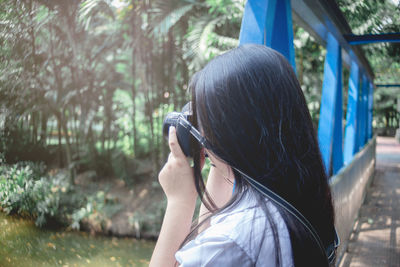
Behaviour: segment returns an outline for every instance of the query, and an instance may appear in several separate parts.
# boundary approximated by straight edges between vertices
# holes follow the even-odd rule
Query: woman
[[[171,127],[169,135],[170,156],[159,175],[159,181],[167,197],[168,203],[159,238],[151,260],[151,266],[255,266],[328,266],[327,256],[321,247],[325,248],[332,244],[335,237],[333,208],[331,195],[312,123],[302,91],[291,66],[283,56],[272,49],[259,45],[243,45],[215,58],[193,77],[190,86],[192,93],[193,126],[199,130],[205,138],[207,146],[203,148],[198,144],[194,148],[194,165],[190,166],[178,143],[175,129]],[[319,244],[302,221],[296,216],[264,194],[251,181],[255,181],[281,197],[301,213],[312,226],[320,240]],[[196,200],[200,195],[203,205],[200,212],[200,223],[190,231]],[[212,166],[205,188],[201,174],[205,152],[209,156]]]

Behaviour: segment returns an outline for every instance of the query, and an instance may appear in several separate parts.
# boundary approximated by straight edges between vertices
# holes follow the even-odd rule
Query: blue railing
[[[292,5],[294,17],[297,23],[310,32],[321,43],[326,46],[327,53],[325,59],[318,136],[321,151],[326,171],[330,176],[330,184],[333,193],[336,217],[336,226],[343,243],[339,249],[339,261],[346,248],[348,239],[364,197],[367,186],[373,176],[375,168],[375,154],[376,138],[373,138],[372,127],[373,83],[373,74],[368,62],[359,48],[350,45],[345,37],[352,33],[350,29],[334,0],[317,1],[310,0],[248,0],[243,18],[239,40],[239,44],[252,43],[263,44],[273,48],[283,54],[296,71],[293,40]],[[343,128],[343,118],[342,65],[344,61],[350,68],[348,99],[345,130]]]
[[[370,67],[362,53],[357,47],[352,47],[343,36],[352,32],[334,1],[298,0],[294,1],[286,0],[249,0],[246,4],[240,33],[239,44],[252,43],[263,44],[273,48],[285,56],[296,71],[293,39],[292,4],[296,5],[294,13],[301,24],[326,45],[327,52],[325,60],[318,135],[320,148],[327,173],[335,175],[344,165],[348,165],[352,160],[354,156],[372,137],[372,109],[373,75]],[[344,134],[342,122],[343,116],[342,103],[342,59],[350,66],[349,95],[346,123]],[[346,53],[342,56],[342,48]]]

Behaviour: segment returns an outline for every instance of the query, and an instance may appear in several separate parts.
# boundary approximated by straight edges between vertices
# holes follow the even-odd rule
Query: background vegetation
[[[388,0],[372,0],[368,1],[356,0],[337,0],[338,4],[346,18],[354,34],[360,35],[365,34],[396,33],[400,33],[400,2]],[[400,43],[379,43],[363,45],[362,48],[375,74],[374,84],[400,84]],[[376,87],[374,93],[374,127],[378,129],[380,133],[394,135],[394,129],[399,127],[399,117],[400,119],[399,109],[396,104],[400,101],[400,87],[384,88],[386,87]]]
[[[151,191],[160,194],[155,178],[169,150],[161,132],[164,115],[173,110],[180,110],[190,97],[187,88],[189,78],[212,58],[238,45],[238,38],[245,0],[239,0],[152,0],[2,0],[0,4],[0,158],[3,164],[0,170],[0,206],[3,211],[33,217],[39,226],[55,219],[77,229],[82,219],[95,218],[101,229],[120,208],[117,199],[110,197],[102,186],[104,181],[122,181],[127,188],[139,188],[146,183]],[[295,25],[294,30],[298,78],[304,91],[315,126],[318,121],[325,49],[305,30]],[[400,32],[399,9],[390,1],[360,1],[340,0],[338,3],[355,33]],[[365,52],[376,74],[376,83],[399,82],[400,48],[398,43],[365,46]],[[375,96],[375,126],[391,128],[399,126],[399,115],[395,108],[399,89],[377,89]],[[142,214],[129,217],[131,224],[138,228],[150,218]],[[343,78],[344,92],[344,109],[347,103],[348,69],[345,65]],[[79,190],[81,183],[92,183],[99,186],[91,191]],[[37,162],[21,165],[21,161]],[[160,216],[153,221],[160,223]]]

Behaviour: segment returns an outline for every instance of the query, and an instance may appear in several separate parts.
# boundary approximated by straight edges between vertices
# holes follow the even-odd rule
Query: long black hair
[[[284,198],[303,214],[316,230],[325,246],[333,242],[334,236],[334,212],[330,190],[321,157],[315,132],[303,93],[291,65],[280,53],[265,46],[251,44],[243,45],[213,59],[200,71],[195,74],[190,83],[192,93],[193,125],[201,129],[209,144],[213,154],[231,166],[235,167]],[[319,249],[317,244],[299,221],[280,207],[276,206],[287,226],[291,242],[294,265],[299,266],[311,265],[327,266],[326,257]],[[237,171],[233,170],[236,182],[236,188],[231,200],[223,207],[219,209],[215,206],[206,191],[200,170],[199,148],[197,145],[194,161],[195,184],[201,199],[212,215],[231,208],[250,186]],[[274,234],[276,262],[280,265],[282,261],[277,233],[277,227],[273,222],[265,203],[264,197],[258,196],[258,201],[265,213]],[[196,233],[195,228],[186,240],[190,239]]]

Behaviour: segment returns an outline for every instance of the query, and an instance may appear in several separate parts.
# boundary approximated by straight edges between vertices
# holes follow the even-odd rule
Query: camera
[[[172,112],[167,114],[164,120],[163,125],[163,135],[168,141],[169,129],[170,126],[174,126],[176,129],[177,138],[180,146],[182,150],[186,157],[193,157],[192,153],[191,142],[191,138],[192,134],[191,132],[192,128],[194,129],[189,121],[191,120],[192,114],[191,105],[191,101],[183,107],[181,112]]]

